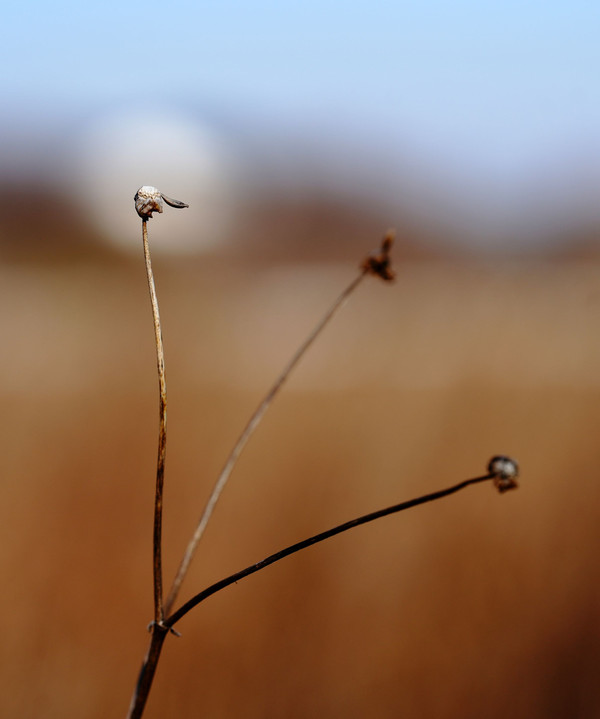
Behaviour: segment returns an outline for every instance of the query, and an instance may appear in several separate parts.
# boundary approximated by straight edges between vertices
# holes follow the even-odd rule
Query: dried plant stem
[[[362,268],[360,272],[337,298],[303,343],[298,349],[280,374],[259,405],[238,438],[221,471],[212,490],[203,512],[192,537],[187,547],[165,604],[165,612],[168,616],[173,606],[186,575],[195,552],[223,490],[244,448],[261,421],[282,386],[292,371],[315,340],[369,272],[369,268]]]
[[[356,518],[292,545],[210,586],[196,595],[160,624],[153,623],[151,645],[142,665],[127,719],[139,719],[142,715],[153,680],[163,644],[167,634],[177,622],[181,620],[185,615],[204,600],[234,583],[269,566],[301,550],[356,527],[376,520],[453,494],[469,486],[489,480],[498,480],[498,475],[495,471],[482,476],[466,480],[447,488],[406,501]]]
[[[151,261],[148,238],[147,220],[142,219],[142,231],[144,254],[148,285],[152,308],[155,338],[159,387],[159,430],[155,496],[155,503],[153,537],[153,574],[154,596],[154,620],[158,625],[164,620],[162,570],[162,524],[163,490],[166,450],[167,399],[164,354],[159,309]]]
[[[358,526],[362,525],[392,514],[451,495],[471,485],[495,478],[495,474],[486,475],[466,480],[450,487],[367,514],[349,521],[292,545],[212,585],[196,595],[165,620],[164,626],[168,628],[172,627],[192,609],[210,596],[232,584],[294,553]]]
[[[127,716],[127,719],[139,719],[142,717],[153,681],[165,638],[169,630],[155,622],[152,626],[152,635],[149,647],[146,655],[143,661],[136,686],[131,701]]]

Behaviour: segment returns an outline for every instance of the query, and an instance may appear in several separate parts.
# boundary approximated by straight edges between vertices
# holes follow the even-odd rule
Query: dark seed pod
[[[518,484],[516,480],[519,474],[519,470],[518,463],[513,459],[507,456],[501,455],[497,455],[492,458],[488,465],[488,471],[490,475],[493,475],[496,488],[501,492],[511,489],[517,488]]]

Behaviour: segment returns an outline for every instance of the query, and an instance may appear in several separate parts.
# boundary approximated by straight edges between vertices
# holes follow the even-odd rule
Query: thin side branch
[[[152,308],[157,359],[157,366],[159,386],[159,430],[155,496],[154,526],[153,533],[153,574],[154,596],[154,622],[160,624],[164,618],[162,572],[162,525],[163,491],[166,449],[167,399],[164,354],[159,309],[152,268],[148,239],[147,220],[142,218],[142,230],[144,253],[148,285]]]
[[[483,476],[466,480],[447,488],[370,513],[354,519],[287,547],[252,565],[210,586],[196,595],[182,606],[164,621],[164,627],[171,628],[196,606],[217,592],[244,578],[265,568],[272,564],[306,548],[356,527],[395,513],[451,495],[471,485],[497,478],[497,473],[491,473]]]
[[[306,352],[338,311],[345,303],[367,274],[373,273],[372,268],[362,265],[359,273],[338,297],[290,360],[260,403],[237,440],[222,469],[210,494],[209,498],[179,567],[167,600],[165,604],[165,614],[168,615],[176,599],[198,545],[203,535],[217,503],[242,452],[251,436],[257,428],[284,383]]]

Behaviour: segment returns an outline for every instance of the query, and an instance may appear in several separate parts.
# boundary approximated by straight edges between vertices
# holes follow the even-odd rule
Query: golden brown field
[[[600,716],[600,471],[600,262],[405,260],[399,247],[395,285],[368,279],[308,356],[276,402],[232,477],[183,590],[182,598],[284,546],[357,515],[482,474],[491,455],[507,452],[520,460],[522,475],[520,490],[500,496],[487,484],[357,529],[294,556],[214,596],[180,623],[181,639],[168,638],[146,717],[274,718],[303,719],[310,717],[445,719],[591,719]],[[46,264],[14,263],[1,267],[3,488],[0,559],[3,570],[0,716],[24,719],[124,717],[148,637],[145,628],[152,616],[151,543],[157,420],[157,393],[152,328],[140,248],[139,263],[105,259]],[[166,350],[169,415],[164,537],[166,581],[170,580],[220,464],[254,406],[308,330],[353,275],[353,262],[269,264],[159,260],[154,259]]]

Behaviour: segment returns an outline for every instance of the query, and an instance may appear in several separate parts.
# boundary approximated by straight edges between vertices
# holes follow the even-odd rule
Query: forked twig
[[[390,229],[386,234],[378,251],[366,257],[360,265],[360,272],[341,293],[288,362],[258,406],[235,443],[213,487],[193,535],[189,542],[165,604],[165,615],[169,614],[175,602],[196,550],[210,520],[216,505],[242,452],[284,383],[309,348],[348,299],[367,274],[375,275],[389,282],[395,277],[391,267],[390,253],[395,233]]]
[[[487,475],[464,481],[451,487],[359,517],[290,546],[212,585],[192,598],[171,615],[170,612],[197,546],[226,483],[241,453],[288,376],[311,345],[367,274],[373,274],[387,281],[394,278],[389,257],[394,235],[390,232],[386,235],[378,252],[371,254],[362,262],[359,274],[340,295],[294,355],[261,402],[238,439],[218,478],[177,574],[167,601],[163,605],[161,549],[163,489],[166,445],[166,387],[163,346],[159,311],[149,251],[147,221],[154,211],[162,212],[164,202],[173,207],[188,207],[185,203],[167,198],[154,187],[144,186],[135,195],[136,210],[142,219],[142,232],[146,269],[154,323],[159,383],[159,436],[155,499],[153,555],[154,603],[154,621],[150,624],[151,641],[142,665],[128,712],[128,719],[140,719],[145,708],[165,639],[169,632],[177,633],[173,627],[195,606],[222,589],[294,553],[355,527],[394,513],[447,496],[473,484],[492,479],[500,492],[517,487],[518,465],[508,457],[496,456],[489,462]]]
[[[492,479],[496,487],[501,493],[517,487],[518,467],[516,461],[508,457],[500,455],[492,458],[487,467],[488,473],[482,476],[466,480],[447,488],[412,499],[362,516],[349,521],[285,548],[256,563],[217,582],[196,595],[163,621],[160,625],[154,624],[150,648],[142,666],[128,719],[139,719],[142,715],[164,641],[168,632],[173,631],[173,626],[197,605],[219,591],[242,579],[263,569],[301,550],[356,527],[395,513],[449,496],[469,486]]]

